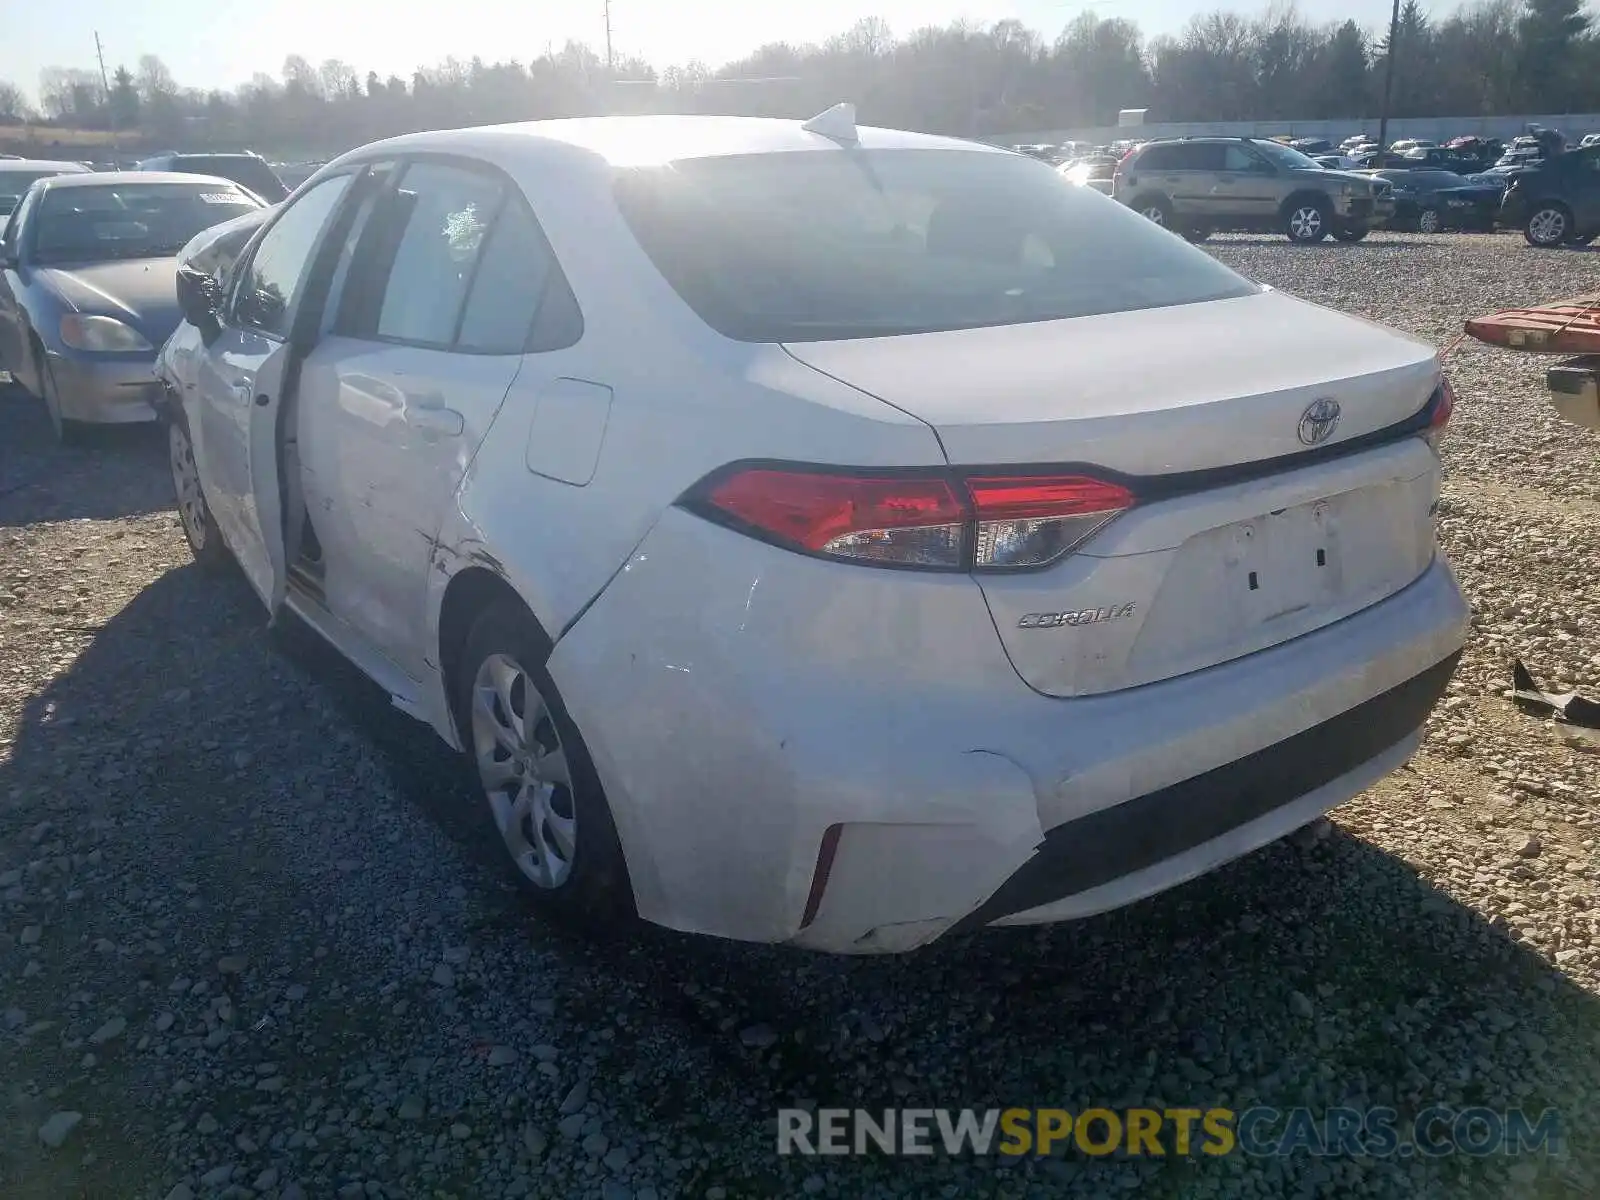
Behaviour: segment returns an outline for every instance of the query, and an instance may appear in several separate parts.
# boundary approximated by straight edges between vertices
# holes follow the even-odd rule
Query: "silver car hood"
[[[162,344],[181,320],[176,291],[176,269],[173,257],[166,256],[34,269],[34,281],[50,290],[72,311],[114,317],[138,329],[153,346]]]

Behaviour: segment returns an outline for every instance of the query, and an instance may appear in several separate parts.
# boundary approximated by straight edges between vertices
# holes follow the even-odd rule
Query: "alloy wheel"
[[[1140,212],[1147,219],[1159,226],[1165,226],[1165,214],[1160,206],[1148,206]]]
[[[1434,234],[1440,232],[1442,225],[1442,220],[1440,215],[1437,211],[1430,209],[1425,211],[1419,216],[1418,225],[1419,232],[1426,234]]]
[[[1541,246],[1551,246],[1558,245],[1565,239],[1567,231],[1567,220],[1564,212],[1556,208],[1546,208],[1538,211],[1528,221],[1528,232],[1530,240]]]
[[[1314,206],[1302,206],[1292,213],[1289,222],[1289,231],[1296,241],[1317,241],[1323,236],[1324,228],[1323,216],[1320,210]]]
[[[518,870],[535,886],[548,890],[560,889],[573,872],[578,830],[569,761],[548,705],[525,668],[507,654],[494,654],[485,659],[475,676],[471,705],[471,723],[475,764],[496,824]]]

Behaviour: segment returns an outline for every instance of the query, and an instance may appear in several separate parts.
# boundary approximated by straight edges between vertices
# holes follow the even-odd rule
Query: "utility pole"
[[[101,41],[97,30],[94,34],[97,56],[102,82],[104,99],[109,105],[109,81],[106,68]]]
[[[1386,66],[1383,99],[1380,117],[1379,147],[1376,164],[1381,168],[1387,165],[1388,146],[1387,133],[1398,39],[1400,8],[1400,0],[1394,0],[1386,58]]]
[[[613,58],[611,11],[610,0],[604,0],[604,13],[606,44],[606,63],[608,78],[613,72],[614,63]]]

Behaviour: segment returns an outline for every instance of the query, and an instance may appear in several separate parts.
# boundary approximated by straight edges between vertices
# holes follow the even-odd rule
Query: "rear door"
[[[521,190],[495,170],[470,160],[433,158],[408,163],[360,240],[335,326],[306,362],[299,437],[310,518],[323,555],[323,603],[413,678],[425,673],[427,580],[436,535],[465,473],[515,380],[522,386],[551,368],[550,353],[575,339],[545,323],[572,303],[559,267]]]
[[[1573,154],[1573,166],[1572,177],[1574,181],[1572,201],[1577,222],[1582,232],[1593,232],[1600,227],[1600,146],[1594,146]]]

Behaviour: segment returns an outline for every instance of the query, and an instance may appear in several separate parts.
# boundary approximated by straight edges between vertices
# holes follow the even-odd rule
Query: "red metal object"
[[[1531,352],[1571,355],[1600,353],[1600,292],[1533,307],[1508,310],[1469,320],[1464,325],[1467,334],[1490,345]]]

